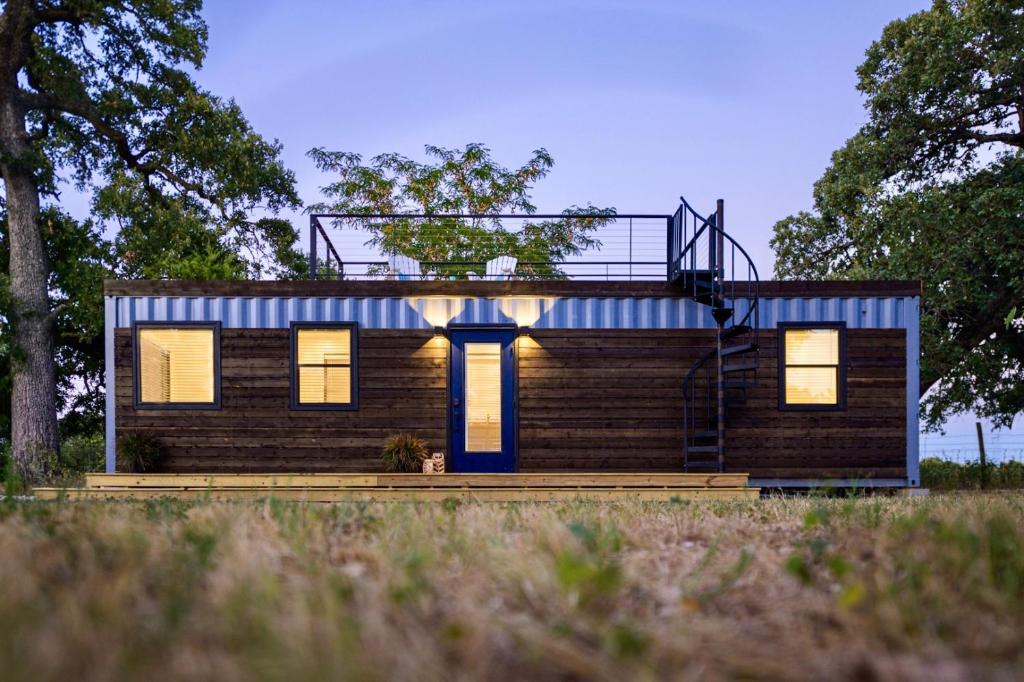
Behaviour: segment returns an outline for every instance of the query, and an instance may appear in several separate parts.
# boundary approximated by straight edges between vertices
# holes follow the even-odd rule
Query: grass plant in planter
[[[426,441],[408,433],[401,433],[389,437],[386,442],[382,454],[384,470],[391,473],[417,473],[422,471],[423,462],[429,455]]]
[[[124,473],[145,473],[154,471],[158,468],[163,458],[163,452],[157,440],[152,436],[144,434],[131,434],[120,438],[117,443],[117,453],[116,471]]]

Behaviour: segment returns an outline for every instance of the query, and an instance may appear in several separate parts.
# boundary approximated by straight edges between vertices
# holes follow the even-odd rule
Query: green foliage
[[[382,454],[384,471],[396,473],[417,473],[422,471],[423,462],[427,457],[429,453],[426,441],[412,434],[404,433],[390,436],[386,441]]]
[[[63,440],[59,457],[58,476],[66,483],[77,482],[85,473],[102,472],[105,468],[105,439],[102,433],[76,434]]]
[[[484,144],[468,144],[464,149],[449,149],[428,145],[424,150],[433,163],[419,163],[395,153],[377,155],[364,165],[361,155],[315,148],[308,153],[320,170],[339,176],[337,180],[320,189],[327,200],[309,207],[311,211],[351,214],[466,214],[535,213],[530,197],[532,184],[546,176],[554,162],[546,150],[539,148],[525,165],[512,171],[497,164]],[[404,254],[422,261],[480,263],[502,255],[516,256],[523,265],[516,268],[518,277],[556,277],[562,274],[556,264],[600,243],[592,236],[597,227],[607,223],[616,210],[589,206],[565,209],[563,219],[527,221],[520,230],[505,230],[498,219],[391,219],[384,221],[349,220],[340,223],[369,231],[368,244],[387,254]],[[453,265],[436,267],[440,275],[458,275],[480,267],[472,265]],[[535,261],[546,265],[524,265]]]
[[[1024,463],[1016,461],[1007,461],[996,463],[987,463],[984,468],[978,460],[959,463],[937,458],[926,458],[920,461],[921,483],[923,487],[935,490],[971,490],[984,488],[1001,489],[1024,489]]]
[[[792,215],[777,223],[772,243],[777,255],[776,276],[783,278],[832,279],[921,279],[924,286],[921,323],[922,357],[920,390],[926,426],[937,427],[949,414],[971,410],[1007,426],[1024,408],[1024,321],[1015,316],[1024,292],[1024,231],[1019,228],[1024,204],[1024,133],[1020,94],[1024,81],[1019,55],[1024,52],[1024,17],[1020,3],[1001,0],[937,0],[931,9],[888,24],[858,70],[860,91],[865,95],[869,122],[832,156],[832,164],[814,187],[815,212]]]
[[[585,608],[601,611],[606,608],[620,590],[623,580],[620,554],[623,546],[621,534],[615,526],[608,524],[595,524],[576,521],[568,524],[568,529],[578,542],[577,546],[559,551],[554,558],[554,572],[561,586],[571,598]]]
[[[116,452],[117,459],[116,468],[118,472],[127,473],[141,473],[152,472],[158,468],[163,458],[163,452],[157,440],[151,436],[143,434],[129,434],[119,438],[117,443]]]
[[[94,205],[95,214],[106,221],[116,221],[120,227],[113,245],[118,265],[117,275],[126,278],[149,279],[238,279],[266,276],[289,278],[306,274],[305,257],[296,249],[297,233],[288,221],[266,217],[251,222],[240,215],[226,222],[212,207],[189,195],[163,197],[154,203],[151,191],[137,179],[125,174],[116,174],[107,185],[96,190]]]

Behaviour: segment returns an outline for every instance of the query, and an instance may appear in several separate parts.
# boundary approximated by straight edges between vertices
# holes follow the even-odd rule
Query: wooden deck
[[[163,498],[237,500],[269,497],[311,502],[390,501],[432,501],[450,498],[494,502],[569,501],[578,499],[600,501],[628,500],[665,501],[676,499],[757,499],[760,489],[747,487],[748,474],[536,473],[513,474],[209,474],[90,474],[83,488],[34,488],[37,499],[146,499]]]

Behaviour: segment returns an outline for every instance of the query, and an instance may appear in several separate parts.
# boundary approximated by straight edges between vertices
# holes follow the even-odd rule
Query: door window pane
[[[215,382],[214,351],[214,330],[210,328],[139,328],[138,333],[140,403],[214,403]]]
[[[465,418],[466,452],[498,452],[502,451],[501,434],[501,343],[465,343]]]

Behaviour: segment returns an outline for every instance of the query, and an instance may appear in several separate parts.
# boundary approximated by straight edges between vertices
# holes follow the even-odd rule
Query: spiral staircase
[[[726,471],[725,440],[730,407],[745,403],[748,389],[756,388],[759,354],[759,280],[757,270],[748,253],[724,231],[724,202],[719,200],[713,213],[706,217],[697,212],[681,196],[681,204],[669,222],[668,255],[668,280],[695,301],[708,307],[716,326],[715,346],[699,358],[686,374],[683,387],[684,409],[684,472],[706,471],[721,472]]]

